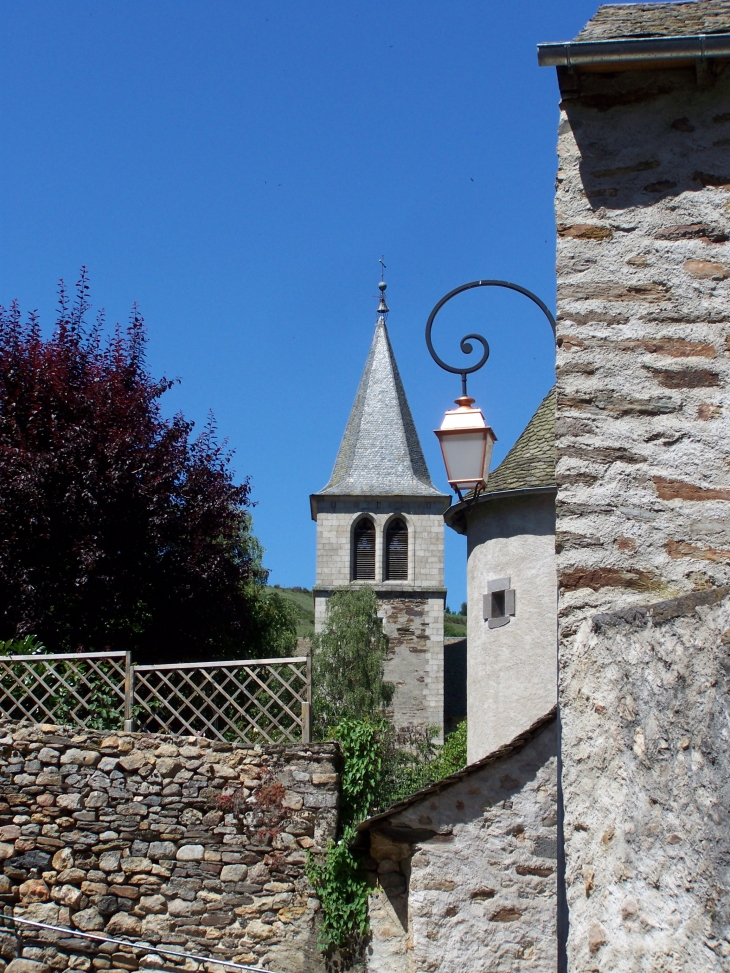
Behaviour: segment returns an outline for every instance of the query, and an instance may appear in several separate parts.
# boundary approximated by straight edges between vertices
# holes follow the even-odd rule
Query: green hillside
[[[274,589],[280,594],[295,605],[297,613],[297,637],[311,637],[314,633],[314,604],[311,590],[299,587],[289,588],[284,588],[274,585]]]
[[[445,637],[466,637],[467,632],[466,625],[466,615],[444,612],[444,633]]]

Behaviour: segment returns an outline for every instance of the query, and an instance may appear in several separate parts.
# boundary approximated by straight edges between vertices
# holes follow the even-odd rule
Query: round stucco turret
[[[556,639],[557,586],[555,558],[555,391],[551,390],[502,464],[488,477],[487,490],[474,501],[469,498],[449,509],[444,516],[447,524],[467,537],[468,565],[468,703],[468,760],[472,763],[514,738],[554,706],[557,698],[557,662]]]

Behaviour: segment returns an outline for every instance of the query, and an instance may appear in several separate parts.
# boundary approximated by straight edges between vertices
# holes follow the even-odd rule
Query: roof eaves
[[[584,41],[572,41],[538,44],[538,66],[566,67],[570,69],[591,66],[622,67],[640,68],[664,64],[671,65],[688,64],[709,59],[730,59],[730,31],[724,33],[677,36],[631,37]]]
[[[437,793],[488,765],[496,763],[519,752],[533,740],[549,725],[557,718],[557,706],[554,706],[522,733],[517,735],[513,740],[482,758],[451,775],[422,789],[409,797],[398,802],[385,811],[371,817],[358,824],[356,830],[362,832],[370,829],[374,824],[386,821],[424,798]]]
[[[482,493],[475,500],[470,497],[448,507],[444,513],[444,519],[447,525],[462,535],[467,533],[466,515],[474,506],[489,502],[538,495],[555,495],[557,491],[557,483],[546,485]]]

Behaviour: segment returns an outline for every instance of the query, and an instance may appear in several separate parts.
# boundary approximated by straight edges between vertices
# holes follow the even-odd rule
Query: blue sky
[[[233,450],[236,474],[253,478],[256,531],[265,547],[271,583],[309,586],[314,582],[315,534],[307,498],[328,480],[373,333],[380,254],[387,264],[390,336],[435,484],[446,486],[434,430],[459,390],[459,379],[439,370],[427,354],[423,333],[429,310],[447,290],[478,277],[509,279],[535,291],[553,308],[555,298],[553,193],[558,94],[554,70],[537,68],[535,44],[572,38],[597,8],[597,0],[428,0],[352,2],[345,0],[207,0],[69,0],[65,2],[1,1],[0,109],[4,146],[0,159],[0,304],[18,297],[25,312],[37,307],[46,326],[52,324],[58,278],[74,283],[82,263],[90,269],[93,304],[105,307],[110,321],[126,320],[133,300],[139,302],[149,329],[150,370],[183,380],[163,401],[168,414],[180,410],[201,425],[210,409]],[[478,290],[451,302],[433,333],[442,358],[457,361],[460,337],[475,327],[488,337],[491,359],[469,385],[498,435],[495,463],[504,456],[553,382],[553,351],[547,322],[525,299]],[[447,529],[447,583],[452,607],[465,598],[465,541]]]

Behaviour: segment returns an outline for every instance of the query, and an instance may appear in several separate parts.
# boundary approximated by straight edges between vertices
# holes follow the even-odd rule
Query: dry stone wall
[[[308,850],[322,849],[336,832],[338,808],[338,749],[330,744],[245,749],[200,738],[90,732],[0,721],[0,899],[19,917],[87,932],[97,932],[238,962],[291,971],[319,971],[324,965],[315,943],[318,902],[308,886],[304,872]],[[22,961],[42,965],[20,970],[15,959],[11,973],[47,973],[51,970],[136,970],[133,952],[50,934],[42,942],[27,936]],[[0,951],[5,962],[18,954],[14,936],[1,939]]]
[[[728,760],[727,629],[730,624],[725,598],[730,579],[730,443],[727,432],[730,381],[730,68],[698,75],[693,68],[600,74],[560,73],[562,96],[556,205],[558,240],[557,550],[559,583],[560,673],[567,894],[570,907],[568,970],[729,970],[730,936],[725,905],[730,838],[726,824]]]

